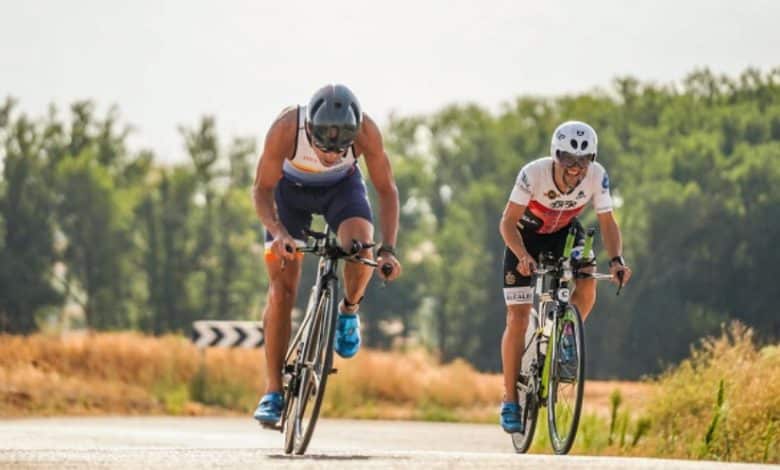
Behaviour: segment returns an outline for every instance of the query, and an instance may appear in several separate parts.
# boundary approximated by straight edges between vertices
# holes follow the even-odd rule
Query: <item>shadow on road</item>
[[[314,454],[308,454],[300,456],[296,455],[276,454],[270,454],[267,458],[283,460],[310,460],[337,461],[346,460],[344,461],[353,460],[369,460],[373,458],[365,455],[336,455]]]

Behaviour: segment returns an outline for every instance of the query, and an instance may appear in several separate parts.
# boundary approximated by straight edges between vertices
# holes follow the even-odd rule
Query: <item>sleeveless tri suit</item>
[[[322,164],[316,155],[304,127],[306,111],[306,106],[299,106],[297,110],[298,124],[295,147],[292,155],[284,161],[281,178],[274,191],[275,200],[280,221],[298,244],[303,245],[306,238],[303,231],[310,226],[313,214],[323,215],[331,230],[336,231],[341,222],[352,217],[359,217],[372,221],[372,215],[365,184],[358,166],[354,146],[350,146],[342,157],[341,161],[329,167]],[[266,247],[270,246],[273,238],[266,230]]]

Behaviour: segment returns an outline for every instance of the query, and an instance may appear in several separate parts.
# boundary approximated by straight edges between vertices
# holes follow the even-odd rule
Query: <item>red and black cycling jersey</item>
[[[597,162],[590,163],[585,176],[580,183],[568,192],[562,191],[556,184],[553,177],[553,157],[545,157],[533,161],[524,166],[519,173],[509,199],[513,203],[527,207],[517,226],[522,230],[528,230],[541,234],[553,233],[567,226],[581,211],[591,199],[597,214],[611,211],[613,206],[609,185],[609,178],[603,166]]]

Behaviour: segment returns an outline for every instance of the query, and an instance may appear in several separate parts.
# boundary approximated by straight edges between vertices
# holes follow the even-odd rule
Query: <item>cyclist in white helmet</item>
[[[630,279],[631,273],[622,256],[621,233],[612,211],[613,207],[608,176],[603,166],[597,162],[597,135],[592,127],[581,121],[567,121],[558,126],[552,135],[550,156],[535,160],[525,165],[519,173],[500,222],[500,231],[506,245],[504,261],[504,294],[507,307],[507,319],[502,341],[502,358],[505,392],[500,421],[504,430],[510,433],[523,432],[520,407],[518,403],[515,383],[520,363],[533,300],[531,276],[536,267],[536,260],[541,252],[551,252],[561,256],[570,225],[577,228],[573,257],[583,257],[584,233],[576,217],[589,201],[593,201],[604,245],[610,257],[609,270],[614,276],[621,272],[624,285]],[[596,296],[596,282],[592,279],[578,279],[571,299],[586,319],[594,304]],[[593,252],[584,257],[594,259]]]

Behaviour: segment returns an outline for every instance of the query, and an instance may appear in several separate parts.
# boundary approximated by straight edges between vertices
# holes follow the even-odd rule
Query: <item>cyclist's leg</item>
[[[266,231],[266,250],[265,261],[269,278],[269,285],[266,304],[263,314],[263,321],[266,363],[266,393],[282,391],[281,379],[283,363],[291,332],[291,313],[295,301],[302,268],[302,254],[298,254],[293,261],[283,261],[268,250],[273,237]],[[307,209],[307,199],[303,190],[294,186],[282,179],[275,190],[275,200],[280,221],[294,238],[299,246],[304,246],[303,229],[311,226],[312,214]]]
[[[583,322],[591,312],[596,300],[596,280],[592,279],[577,279],[575,282],[575,288],[573,293],[571,302],[577,307],[581,314]],[[594,260],[594,262],[591,266],[584,268],[580,268],[580,272],[595,272],[595,252],[592,249],[590,253],[583,253],[585,239],[584,236],[584,230],[576,217],[572,223],[575,223],[578,229],[575,241],[575,248],[572,253],[572,259],[581,259],[583,256]]]
[[[263,314],[263,321],[267,379],[266,386],[266,393],[282,391],[281,377],[284,359],[291,333],[291,314],[297,294],[297,289],[300,278],[302,265],[300,257],[292,261],[286,261],[283,268],[280,259],[269,254],[265,259],[269,277],[269,286],[266,304]]]
[[[342,301],[341,311],[348,313],[358,312],[359,303],[363,296],[373,271],[372,267],[357,263],[344,263],[344,285],[345,299],[351,305],[346,305]],[[373,225],[363,217],[350,217],[339,224],[338,233],[339,241],[343,248],[348,249],[353,239],[363,242],[370,242],[373,238]],[[360,252],[360,256],[369,259],[373,258],[372,249],[365,249]]]
[[[505,392],[504,392],[506,402],[517,402],[517,397],[516,384],[523,351],[525,346],[525,336],[529,321],[532,306],[530,303],[522,305],[507,305],[506,325],[502,338],[501,350]]]
[[[576,288],[572,296],[571,302],[578,308],[582,316],[582,320],[585,321],[585,320],[591,312],[596,300],[596,280],[592,279],[576,279]],[[595,268],[585,268],[580,271],[587,272],[593,272]]]
[[[342,182],[331,192],[327,206],[323,212],[330,227],[336,231],[339,242],[347,252],[351,249],[352,240],[356,240],[362,243],[368,243],[373,241],[374,230],[371,211],[367,196],[366,189],[360,171],[356,171]],[[355,313],[358,309],[358,305],[362,298],[373,271],[371,267],[356,263],[345,263],[344,270],[344,288],[346,300],[352,305],[341,305],[342,311],[348,313]],[[365,249],[360,252],[361,257],[372,259],[372,249]]]
[[[501,350],[505,392],[505,401],[516,403],[517,399],[516,382],[525,344],[525,336],[529,321],[529,316],[532,308],[533,292],[531,285],[531,278],[523,276],[516,271],[517,259],[513,252],[506,247],[504,258],[504,295],[507,308],[506,324],[502,339]],[[533,247],[526,240],[526,248],[532,256],[536,255],[530,251]]]
[[[336,232],[340,244],[345,251],[351,251],[353,239],[364,244],[373,241],[373,228],[370,208],[364,183],[358,169],[352,174],[333,188],[324,204],[323,212],[327,222]],[[334,348],[337,354],[345,358],[350,358],[358,352],[361,343],[359,319],[357,313],[359,306],[372,273],[372,268],[359,263],[345,263],[343,276],[344,282],[344,298],[339,305],[339,312],[335,334]],[[372,259],[372,249],[360,250],[360,256]]]

